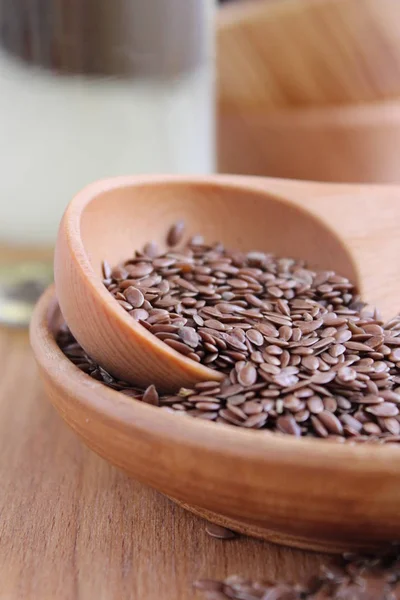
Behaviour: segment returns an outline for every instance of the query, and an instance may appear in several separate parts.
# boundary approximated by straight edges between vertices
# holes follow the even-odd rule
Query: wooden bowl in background
[[[400,38],[397,31],[400,18],[400,2],[395,0],[260,0],[252,2],[235,2],[220,9],[218,25],[218,171],[223,172],[323,181],[348,182],[400,182]]]
[[[219,10],[218,31],[218,63],[219,99],[221,107],[228,110],[235,108],[244,111],[261,110],[266,113],[287,108],[311,107],[376,101],[400,97],[400,38],[398,32],[400,17],[400,2],[396,0],[256,0],[252,2],[234,2],[224,6]]]
[[[218,167],[220,172],[245,174],[319,181],[393,183],[400,182],[400,101],[366,105],[349,105],[340,107],[291,110],[269,113],[260,108],[254,109],[219,107],[218,128]]]

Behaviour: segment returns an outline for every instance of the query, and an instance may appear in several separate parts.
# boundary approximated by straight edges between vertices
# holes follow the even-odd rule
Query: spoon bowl
[[[388,235],[400,217],[399,188],[330,185],[240,177],[213,176],[202,179],[158,176],[120,178],[94,183],[72,199],[60,226],[55,255],[55,284],[62,313],[74,336],[90,356],[114,376],[144,387],[153,382],[162,392],[175,392],[179,387],[192,385],[198,381],[221,377],[218,373],[181,355],[151,334],[122,308],[102,284],[102,261],[106,260],[113,265],[131,256],[149,240],[155,240],[162,248],[169,227],[180,218],[186,222],[187,237],[199,232],[210,242],[218,240],[235,249],[273,252],[279,255],[305,259],[311,267],[334,270],[356,282],[366,299],[379,306],[387,314],[394,313],[393,297],[387,294],[389,281],[393,292],[400,292],[400,266],[392,257],[398,254],[400,243],[397,235],[391,239]]]

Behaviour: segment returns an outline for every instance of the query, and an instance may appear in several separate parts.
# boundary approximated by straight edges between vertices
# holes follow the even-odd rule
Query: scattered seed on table
[[[206,524],[206,533],[212,537],[217,538],[223,540],[234,539],[236,536],[235,532],[231,531],[231,530],[219,525],[210,522]]]
[[[400,586],[400,555],[397,545],[393,547],[376,555],[344,555],[339,559],[331,559],[328,563],[322,564],[317,572],[307,580],[292,583],[280,582],[271,582],[264,580],[253,580],[237,575],[231,575],[222,580],[198,580],[192,584],[204,596],[205,600],[395,600],[399,598]]]

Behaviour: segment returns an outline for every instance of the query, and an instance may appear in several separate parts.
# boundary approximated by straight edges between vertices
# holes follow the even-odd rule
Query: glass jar
[[[95,179],[138,173],[210,173],[214,167],[214,145],[213,0],[0,0],[0,150],[1,162],[0,195],[1,201],[0,244],[36,245],[53,244],[61,216],[68,202],[79,189]]]

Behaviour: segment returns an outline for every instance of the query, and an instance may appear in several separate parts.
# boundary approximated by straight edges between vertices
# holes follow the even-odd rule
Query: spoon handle
[[[238,177],[237,181],[282,197],[305,209],[321,220],[339,239],[353,259],[360,291],[365,300],[378,307],[385,318],[390,318],[400,311],[400,265],[397,258],[400,254],[400,238],[399,234],[400,216],[400,186],[392,185],[338,184],[306,182],[279,179]],[[351,276],[344,265],[344,275]]]

